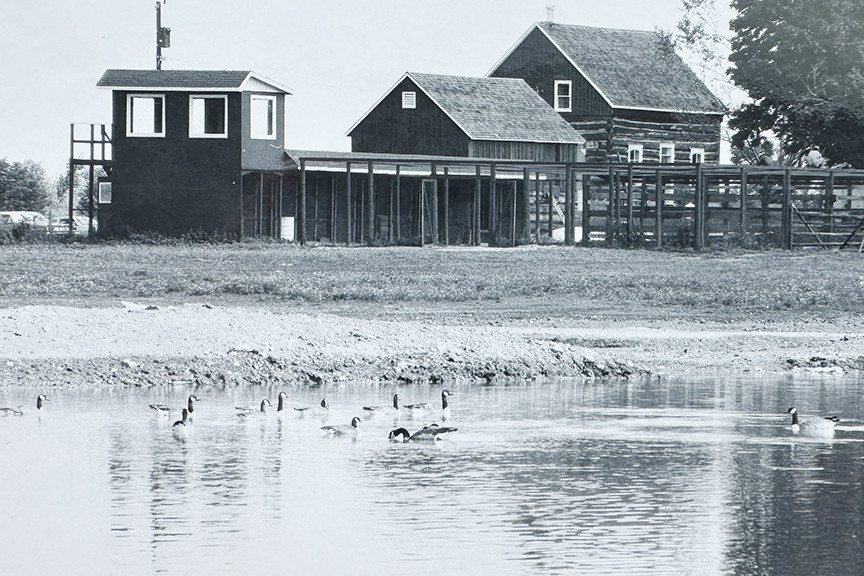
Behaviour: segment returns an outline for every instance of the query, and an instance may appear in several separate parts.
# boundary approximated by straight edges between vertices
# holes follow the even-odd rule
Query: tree
[[[864,168],[864,3],[859,0],[732,0],[732,7],[738,12],[731,25],[733,31],[730,75],[733,81],[747,92],[752,101],[738,108],[732,115],[730,126],[735,132],[732,142],[736,148],[762,148],[769,133],[777,136],[783,153],[797,159],[813,146],[818,145],[832,164],[846,163]]]
[[[44,170],[39,164],[31,161],[9,163],[6,159],[0,159],[0,210],[15,211],[43,211],[50,203],[50,195]]]

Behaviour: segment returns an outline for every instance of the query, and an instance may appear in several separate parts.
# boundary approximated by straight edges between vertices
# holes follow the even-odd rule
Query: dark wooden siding
[[[275,128],[276,138],[272,140],[252,139],[250,135],[251,103],[251,93],[243,93],[241,98],[243,123],[242,134],[242,169],[247,170],[284,170],[285,158],[283,146],[284,140],[285,96],[281,94],[275,94],[276,98]],[[269,96],[274,94],[263,94]]]
[[[490,75],[494,77],[523,78],[554,109],[554,84],[556,80],[572,80],[573,113],[560,113],[569,122],[610,116],[613,110],[600,94],[540,30],[535,28],[524,40]]]
[[[497,141],[473,141],[470,148],[472,157],[479,158],[512,159],[553,162],[577,162],[577,145],[546,143],[505,142]]]
[[[455,156],[467,156],[469,152],[469,138],[449,117],[407,77],[398,86],[389,93],[354,129],[350,134],[352,141],[352,152],[358,152]],[[416,95],[416,109],[402,109],[402,91],[414,91]]]
[[[105,223],[109,234],[152,231],[168,235],[178,235],[198,230],[217,235],[239,235],[241,138],[241,109],[239,93],[228,95],[228,138],[189,138],[189,92],[165,92],[165,137],[126,137],[126,117],[127,91],[113,91],[113,203],[99,208],[107,216]]]

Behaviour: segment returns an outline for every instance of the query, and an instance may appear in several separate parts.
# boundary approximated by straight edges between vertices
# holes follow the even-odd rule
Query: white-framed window
[[[189,102],[189,138],[227,138],[227,95],[191,95]]]
[[[641,163],[643,156],[643,144],[628,144],[628,163]]]
[[[572,112],[572,81],[568,80],[564,81],[560,80],[556,80],[554,84],[555,104],[555,110],[561,112]]]
[[[402,91],[402,109],[416,109],[416,92],[412,91]]]
[[[704,162],[704,158],[705,152],[703,148],[692,148],[690,151],[690,160],[691,164],[700,164]]]
[[[675,144],[670,144],[660,144],[660,148],[659,161],[662,164],[671,164],[675,162]]]
[[[127,136],[134,137],[165,137],[165,96],[152,94],[128,94],[127,99]]]
[[[112,201],[112,182],[108,181],[102,181],[98,183],[98,204],[110,204]]]
[[[250,137],[253,139],[276,139],[276,97],[271,95],[258,95],[252,94],[250,104]]]

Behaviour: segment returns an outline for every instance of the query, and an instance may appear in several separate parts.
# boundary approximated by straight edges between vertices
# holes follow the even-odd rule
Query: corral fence
[[[649,167],[628,165],[589,169],[581,175],[582,244],[603,243],[610,245],[624,245],[661,247],[675,245],[700,249],[713,244],[728,243],[757,246],[845,248],[851,246],[860,249],[864,244],[864,171],[709,166]]]

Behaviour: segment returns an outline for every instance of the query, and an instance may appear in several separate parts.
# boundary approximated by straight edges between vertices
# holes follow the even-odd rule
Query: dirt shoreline
[[[491,382],[512,379],[635,377],[683,377],[690,373],[811,370],[841,373],[864,370],[864,329],[856,320],[813,321],[783,318],[770,322],[741,319],[654,318],[636,314],[627,318],[608,313],[585,317],[573,314],[562,317],[499,313],[474,307],[452,313],[433,309],[391,310],[383,316],[359,309],[269,306],[247,302],[185,303],[146,300],[135,302],[115,302],[95,308],[77,304],[8,305],[0,309],[0,385],[43,386],[133,385],[142,386],[178,384],[213,385],[308,383],[312,385],[353,381],[449,383],[456,381]]]

